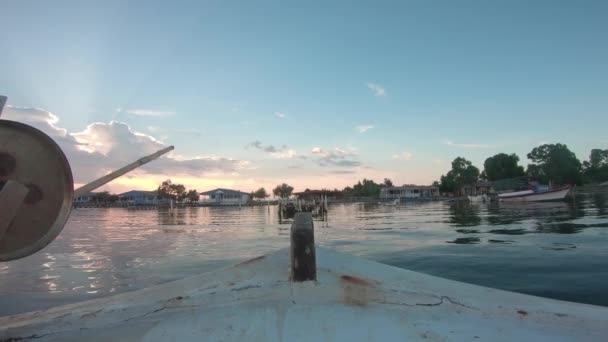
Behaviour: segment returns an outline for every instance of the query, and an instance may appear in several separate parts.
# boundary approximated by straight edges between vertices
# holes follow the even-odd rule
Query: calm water
[[[475,205],[438,202],[388,206],[373,204],[331,204],[329,222],[316,222],[316,240],[321,245],[392,265],[457,280],[519,292],[560,299],[608,306],[608,194],[578,196],[575,202],[526,205]],[[240,208],[181,208],[174,217],[162,210],[146,211],[129,211],[125,209],[76,209],[62,233],[51,245],[34,255],[21,260],[0,264],[0,315],[17,313],[129,291],[197,274],[247,258],[270,252],[288,246],[289,223],[279,224],[275,207],[245,207]]]

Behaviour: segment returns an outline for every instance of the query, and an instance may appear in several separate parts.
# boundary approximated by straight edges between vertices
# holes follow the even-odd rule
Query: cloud
[[[147,116],[160,117],[176,115],[174,111],[161,111],[157,110],[141,109],[130,109],[126,110],[121,108],[117,108],[116,111],[138,116]]]
[[[3,113],[2,119],[18,121],[34,126],[46,133],[57,142],[70,162],[75,183],[82,184],[102,176],[108,172],[124,166],[144,156],[168,146],[153,136],[135,131],[126,123],[115,121],[107,123],[99,122],[91,123],[83,130],[79,132],[69,132],[65,129],[57,126],[59,119],[56,115],[41,109],[8,107]],[[130,175],[133,177],[139,174],[201,177],[211,174],[233,174],[250,166],[248,161],[236,160],[228,158],[213,156],[196,157],[192,158],[176,156],[171,153],[133,171]]]
[[[448,146],[454,147],[469,148],[490,148],[494,147],[492,145],[484,144],[461,143],[456,143],[450,140],[446,139],[445,138],[442,142],[442,143]]]
[[[43,131],[54,138],[67,136],[67,130],[56,125],[60,119],[56,115],[43,109],[38,108],[22,107],[6,106],[5,110],[1,118],[4,119],[26,123],[38,129]]]
[[[405,151],[406,152],[398,153],[400,154],[395,154],[391,157],[394,159],[409,160],[410,160],[414,157],[413,153]]]
[[[311,151],[312,154],[318,157],[316,161],[318,165],[325,167],[325,166],[354,167],[359,166],[362,164],[353,158],[358,155],[352,150],[347,150],[336,147],[334,150],[325,150],[319,147],[314,147]]]
[[[372,125],[361,125],[354,128],[358,131],[360,132],[358,133],[364,133],[371,129],[372,129],[376,126]]]
[[[286,114],[281,112],[275,112],[274,114],[277,118],[282,119],[286,118]]]
[[[246,145],[246,149],[250,147],[261,150],[268,153],[275,158],[282,159],[291,159],[296,158],[305,159],[308,157],[299,155],[296,150],[290,149],[285,145],[281,146],[282,147],[277,147],[273,145],[263,145],[261,141],[257,140]]]
[[[353,174],[357,172],[353,170],[333,170],[328,172],[328,173],[333,174]]]
[[[369,82],[371,83],[367,83],[367,87],[373,92],[375,96],[379,97],[386,96],[386,93],[385,88],[377,84],[373,83]]]

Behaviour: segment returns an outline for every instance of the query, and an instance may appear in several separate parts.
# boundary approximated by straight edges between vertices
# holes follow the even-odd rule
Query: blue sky
[[[608,1],[398,1],[390,2],[188,1],[159,2],[143,1],[8,1],[3,4],[3,28],[0,32],[0,93],[7,95],[15,118],[33,118],[25,110],[37,107],[58,117],[49,129],[63,129],[80,151],[96,129],[104,129],[106,140],[97,137],[94,146],[112,146],[116,150],[88,147],[87,153],[97,152],[98,162],[113,165],[109,159],[118,149],[134,151],[119,155],[127,158],[156,145],[171,144],[177,147],[171,159],[181,161],[196,160],[197,164],[160,170],[149,167],[109,187],[116,192],[130,187],[150,187],[167,176],[202,190],[215,185],[249,190],[285,181],[299,188],[342,187],[366,176],[379,180],[386,176],[398,183],[430,183],[448,170],[450,160],[461,155],[481,168],[485,158],[499,152],[517,153],[526,165],[525,154],[542,142],[564,142],[582,159],[586,159],[591,148],[608,148],[608,61]],[[94,176],[77,165],[91,155],[69,154],[77,181],[85,182]],[[146,147],[128,143],[130,135],[146,139]]]

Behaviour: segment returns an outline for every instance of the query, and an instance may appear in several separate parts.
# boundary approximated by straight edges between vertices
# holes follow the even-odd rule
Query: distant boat
[[[498,199],[502,202],[529,202],[550,201],[563,200],[569,192],[572,187],[568,186],[566,187],[560,188],[546,191],[536,192],[533,190],[526,190],[506,193],[498,194]]]
[[[474,203],[478,203],[480,202],[484,203],[488,202],[489,199],[487,195],[485,194],[481,194],[483,195],[469,196],[468,197],[469,201]]]
[[[401,204],[401,200],[398,198],[397,198],[389,202],[387,202],[379,201],[378,203],[379,205],[394,206]]]

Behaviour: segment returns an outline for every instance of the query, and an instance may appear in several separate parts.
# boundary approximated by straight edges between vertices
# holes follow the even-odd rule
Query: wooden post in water
[[[7,97],[5,96],[1,96],[0,94],[0,116],[2,112],[5,104],[7,100]]]
[[[292,281],[297,282],[316,280],[316,262],[314,236],[314,227],[312,213],[308,212],[299,212],[295,214],[294,221],[291,227],[290,265],[291,272],[290,277]]]

